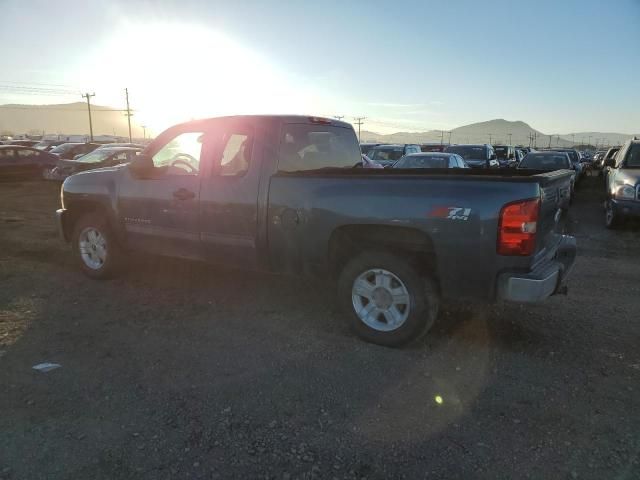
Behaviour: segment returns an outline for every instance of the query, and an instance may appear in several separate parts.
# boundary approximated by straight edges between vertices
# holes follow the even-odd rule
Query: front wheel
[[[111,278],[118,270],[122,262],[122,251],[105,217],[97,213],[91,213],[83,216],[76,223],[73,236],[73,249],[79,264],[84,273],[92,278],[99,279]]]
[[[344,308],[349,311],[350,326],[360,337],[369,342],[385,346],[400,346],[418,338],[430,329],[437,316],[439,301],[436,284],[428,275],[420,274],[404,259],[386,252],[371,251],[363,253],[349,262],[344,268],[340,276],[338,286],[340,301]]]
[[[617,214],[615,210],[611,201],[607,199],[605,206],[605,226],[609,229],[614,229],[618,227],[621,223],[621,219],[619,214]]]

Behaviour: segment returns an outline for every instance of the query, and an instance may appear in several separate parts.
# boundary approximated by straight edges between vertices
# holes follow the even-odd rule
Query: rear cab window
[[[361,163],[360,147],[354,132],[348,128],[326,125],[298,124],[286,124],[282,132],[278,162],[278,171],[290,173],[295,172],[315,171],[325,169],[347,169],[352,168]]]

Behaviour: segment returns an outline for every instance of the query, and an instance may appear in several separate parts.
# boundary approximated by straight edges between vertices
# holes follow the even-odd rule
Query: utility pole
[[[451,145],[451,141],[452,131],[450,131],[448,132],[449,136],[449,145]]]
[[[553,135],[549,135],[549,141],[548,148],[551,148],[552,136]]]
[[[508,145],[511,145],[512,143],[512,133],[508,133],[507,136],[508,134],[509,140]]]
[[[560,138],[558,134],[556,140],[556,145],[559,146],[559,142]]]
[[[339,115],[337,115],[333,117],[335,118],[335,119],[340,121],[341,120],[345,117],[342,115],[343,116]]]
[[[89,94],[88,92],[82,95],[83,96],[81,97],[86,98],[87,103],[89,120],[90,134],[90,141],[93,141],[93,131],[92,124],[91,109],[90,98],[95,96],[95,93]]]
[[[125,88],[126,102],[126,114],[128,122],[128,127],[129,139],[130,143],[132,142],[131,123],[130,119],[133,114],[130,111],[129,101],[128,88]]]
[[[143,139],[146,139],[146,127],[145,125],[141,125],[141,126],[143,130]]]
[[[443,145],[444,130],[441,130],[441,145]]]
[[[361,139],[361,126],[364,122],[363,121],[367,118],[365,117],[354,117],[356,121],[354,122],[358,127],[358,140],[360,143]]]

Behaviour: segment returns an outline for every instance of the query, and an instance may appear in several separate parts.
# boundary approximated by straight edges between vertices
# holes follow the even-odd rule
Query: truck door
[[[256,245],[257,241],[258,195],[260,180],[260,171],[261,149],[252,123],[247,120],[239,120],[235,122],[226,122],[215,132],[216,146],[212,159],[212,167],[202,180],[200,199],[200,238],[204,255],[209,261],[245,268],[255,268],[257,264]]]
[[[167,132],[166,141],[155,146],[154,151],[146,152],[152,157],[154,168],[152,174],[139,178],[129,170],[125,171],[118,196],[120,214],[128,242],[132,247],[155,253],[177,256],[199,257],[200,250],[198,224],[199,209],[198,205],[202,166],[206,164],[204,160],[211,148],[210,135],[202,130],[179,130]]]

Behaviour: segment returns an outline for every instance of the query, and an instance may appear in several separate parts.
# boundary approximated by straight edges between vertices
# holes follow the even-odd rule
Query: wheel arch
[[[370,250],[383,250],[400,256],[409,257],[411,265],[421,273],[428,273],[436,282],[439,277],[438,273],[437,258],[433,241],[427,233],[415,228],[399,226],[359,224],[340,226],[334,230],[329,238],[328,256],[330,272],[334,277],[338,275],[347,262],[360,253]]]

